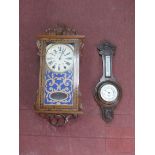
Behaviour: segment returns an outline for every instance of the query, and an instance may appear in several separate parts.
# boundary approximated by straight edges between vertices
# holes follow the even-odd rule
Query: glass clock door
[[[74,45],[70,44],[54,44],[50,43],[46,48],[46,61],[45,80],[45,85],[44,100],[44,104],[49,105],[72,105],[73,103],[73,93],[74,73],[74,54],[75,50],[74,49]]]

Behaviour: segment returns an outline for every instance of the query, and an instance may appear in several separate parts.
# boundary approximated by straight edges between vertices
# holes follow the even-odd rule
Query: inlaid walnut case
[[[38,36],[37,45],[39,51],[40,61],[39,85],[37,100],[34,105],[35,111],[48,120],[52,125],[57,126],[63,126],[68,122],[70,118],[76,118],[78,114],[82,114],[82,107],[79,96],[79,66],[80,52],[83,46],[83,42],[85,37],[82,35],[77,35],[76,31],[64,25],[60,24],[55,27],[47,29],[45,33]]]

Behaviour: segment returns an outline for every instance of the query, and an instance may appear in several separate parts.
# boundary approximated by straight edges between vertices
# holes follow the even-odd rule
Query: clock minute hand
[[[63,54],[64,54],[65,50],[63,50],[59,58],[60,61]]]

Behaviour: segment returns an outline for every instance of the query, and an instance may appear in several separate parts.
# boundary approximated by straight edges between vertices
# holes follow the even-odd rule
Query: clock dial
[[[118,91],[116,87],[114,85],[110,84],[106,84],[105,86],[104,84],[100,91],[101,98],[106,101],[109,102],[115,101],[117,99],[118,95]]]
[[[74,49],[72,45],[66,44],[68,45],[63,44],[59,44],[51,45],[51,44],[47,46],[46,51],[47,51],[46,56],[46,62],[48,66],[52,71],[57,72],[64,72],[70,70],[73,66],[73,60],[74,56],[73,55],[73,51]]]

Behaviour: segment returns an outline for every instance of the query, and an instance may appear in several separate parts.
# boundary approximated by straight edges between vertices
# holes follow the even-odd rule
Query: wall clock
[[[82,114],[81,104],[79,98],[79,65],[80,51],[83,46],[84,35],[77,35],[76,31],[64,25],[57,25],[56,27],[47,29],[45,34],[39,35],[37,42],[37,46],[39,50],[40,60],[39,86],[37,100],[34,106],[37,113],[46,118],[47,118],[50,123],[55,126],[61,126],[67,123],[70,118],[76,118],[78,114]]]
[[[98,45],[100,46],[97,47],[99,54],[100,56],[101,54],[103,65],[103,74],[100,80],[95,89],[95,98],[97,102],[100,107],[102,115],[102,117],[106,122],[110,122],[113,118],[113,111],[116,107],[121,98],[121,88],[120,86],[113,75],[112,70],[112,58],[115,53],[116,49],[116,47],[110,43],[108,42],[104,42]]]

